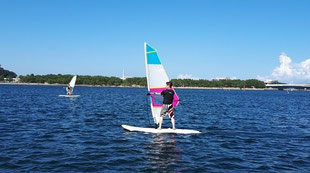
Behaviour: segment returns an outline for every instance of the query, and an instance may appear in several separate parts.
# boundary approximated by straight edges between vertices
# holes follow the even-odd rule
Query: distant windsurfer
[[[163,119],[168,113],[171,120],[172,128],[175,129],[175,124],[174,113],[173,101],[175,92],[173,91],[172,86],[173,85],[172,82],[166,82],[166,90],[164,90],[160,93],[156,93],[163,96],[163,105],[161,109],[159,123],[158,129],[160,130],[162,125]]]
[[[67,95],[72,95],[72,86],[71,88],[70,83],[67,88],[66,86]]]

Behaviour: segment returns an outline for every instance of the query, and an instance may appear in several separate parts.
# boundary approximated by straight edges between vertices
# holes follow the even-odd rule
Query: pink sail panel
[[[166,88],[150,88],[150,93],[153,107],[161,107],[163,104],[163,97],[161,95],[155,94],[153,93],[160,93],[164,90],[166,90]],[[172,104],[174,108],[175,107],[177,106],[179,102],[179,98],[176,93],[175,91],[173,102]],[[172,89],[174,90],[173,87]]]

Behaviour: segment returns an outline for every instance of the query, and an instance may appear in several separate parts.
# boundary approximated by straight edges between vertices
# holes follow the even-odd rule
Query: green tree
[[[3,76],[5,78],[13,78],[17,77],[16,73],[13,72],[5,69],[0,66],[0,76]]]

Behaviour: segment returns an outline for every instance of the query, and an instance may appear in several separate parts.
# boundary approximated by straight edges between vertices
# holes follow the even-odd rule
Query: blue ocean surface
[[[148,127],[153,124],[147,101],[147,88],[75,87],[75,93],[81,96],[77,98],[66,98],[57,96],[65,93],[65,88],[61,86],[28,86],[0,85],[0,172],[310,172],[310,92],[262,91],[195,90],[185,89],[176,89],[181,101],[176,111],[176,127],[198,130],[203,133],[194,135],[174,134],[149,134],[138,132],[127,132],[120,126],[123,124],[144,127]],[[171,127],[170,119],[164,119],[163,128]]]

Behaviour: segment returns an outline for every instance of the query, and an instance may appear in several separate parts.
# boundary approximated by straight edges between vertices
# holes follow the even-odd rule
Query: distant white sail
[[[77,75],[75,75],[71,80],[69,84],[72,89],[75,87],[76,79],[77,79]]]
[[[153,94],[154,92],[159,93],[164,90],[166,89],[166,84],[169,80],[168,76],[159,58],[156,50],[146,43],[144,43],[145,59],[146,71],[147,81],[148,91],[150,92],[151,100],[151,106],[152,114],[154,121],[155,125],[159,123],[160,113],[163,102],[163,97],[160,95]],[[175,91],[175,93],[173,102],[173,106],[176,107],[179,102],[179,99]]]

